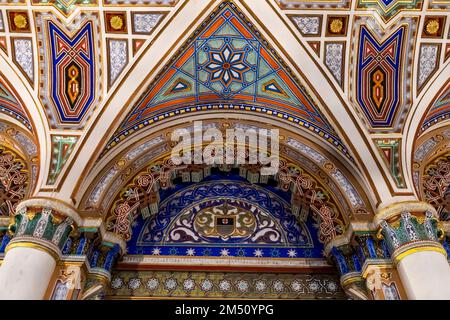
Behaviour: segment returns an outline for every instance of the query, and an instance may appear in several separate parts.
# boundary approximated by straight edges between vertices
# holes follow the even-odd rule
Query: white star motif
[[[223,248],[220,252],[221,256],[229,256],[229,250],[224,248],[224,250]]]
[[[195,254],[195,249],[191,248],[190,248],[186,250],[186,255],[189,256],[194,256]]]
[[[250,68],[245,62],[245,55],[244,51],[236,51],[231,48],[228,44],[221,50],[223,51],[211,50],[209,54],[209,60],[207,64],[206,63],[206,68],[211,75],[211,81],[221,81],[227,88],[231,83],[232,81],[243,82],[243,73],[249,70]]]
[[[297,255],[297,254],[296,250],[292,249],[288,250],[288,256],[292,258],[292,257],[296,257]]]
[[[160,255],[161,251],[159,247],[158,249],[157,247],[152,250],[152,255]]]
[[[257,257],[262,257],[263,255],[263,251],[261,249],[258,249],[254,250],[254,256]]]

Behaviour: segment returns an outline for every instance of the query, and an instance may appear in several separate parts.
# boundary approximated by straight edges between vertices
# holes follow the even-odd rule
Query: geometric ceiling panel
[[[49,121],[52,128],[66,127],[72,129],[78,129],[83,127],[88,117],[93,111],[94,107],[98,104],[101,91],[101,81],[97,81],[101,74],[100,67],[100,46],[97,42],[98,14],[81,14],[76,21],[72,22],[65,28],[62,23],[56,22],[51,14],[37,13],[36,18],[37,22],[41,57],[40,88],[40,96],[49,117]]]
[[[108,68],[109,66],[108,75],[108,88],[112,86],[117,78],[118,78],[128,63],[129,58],[128,57],[128,41],[125,39],[107,39],[108,61]]]
[[[249,112],[258,112],[286,119],[320,136],[346,154],[346,150],[333,128],[319,109],[308,92],[298,81],[258,31],[251,27],[242,13],[231,3],[222,3],[217,12],[194,33],[164,68],[134,106],[107,145],[107,150],[133,133],[165,117],[195,110],[210,110],[212,103],[223,102],[219,108],[230,109],[236,108]]]
[[[341,88],[343,87],[344,78],[344,69],[343,71],[345,60],[345,42],[325,42],[325,50],[324,63],[333,76],[338,83]]]
[[[357,0],[357,8],[360,9],[372,10],[376,10],[386,23],[398,13],[403,10],[420,10],[422,6],[422,0]]]
[[[131,12],[132,26],[132,33],[134,34],[147,35],[151,35],[152,33],[158,26],[162,21],[166,15],[166,13],[160,12]]]
[[[289,16],[289,17],[294,24],[298,29],[303,36],[320,36],[321,33],[322,17],[321,15],[316,16],[306,15],[291,15],[293,16]]]
[[[420,92],[425,85],[432,76],[438,69],[439,65],[441,46],[440,44],[421,44],[420,49],[419,61],[417,82],[418,92]]]
[[[32,128],[29,118],[24,109],[20,103],[16,98],[11,89],[7,84],[5,80],[0,73],[0,112],[10,116],[24,124],[30,131]]]
[[[16,64],[18,68],[25,76],[25,77],[30,84],[33,85],[34,79],[34,70],[33,47],[32,38],[18,37],[11,37],[12,53],[14,63]]]
[[[412,103],[411,96],[410,64],[412,57],[413,38],[415,34],[416,18],[405,18],[400,20],[400,24],[394,25],[388,30],[381,29],[373,19],[369,20],[361,18],[355,21],[357,33],[354,38],[353,51],[354,67],[349,70],[355,77],[351,79],[354,85],[351,93],[353,102],[357,105],[357,109],[362,111],[364,115],[361,119],[367,124],[370,131],[392,131],[399,132],[406,115]]]

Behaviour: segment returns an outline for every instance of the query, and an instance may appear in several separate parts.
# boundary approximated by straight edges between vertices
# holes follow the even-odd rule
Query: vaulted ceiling
[[[170,148],[168,131],[197,119],[219,128],[242,125],[265,128],[275,126],[283,129],[285,154],[296,159],[325,185],[329,184],[340,208],[352,216],[371,214],[378,206],[425,196],[420,180],[425,171],[417,160],[421,155],[436,166],[447,137],[450,110],[449,87],[450,25],[448,1],[346,0],[341,1],[249,0],[224,1],[214,0],[165,1],[159,0],[83,0],[59,1],[14,0],[0,2],[0,118],[5,125],[0,134],[5,139],[16,141],[17,153],[34,171],[29,193],[38,196],[55,196],[94,217],[104,216],[125,186],[154,159],[160,159]]]

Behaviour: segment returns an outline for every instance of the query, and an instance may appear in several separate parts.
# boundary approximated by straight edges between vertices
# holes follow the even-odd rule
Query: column
[[[5,257],[0,269],[0,299],[19,299],[30,300],[43,299],[57,263],[61,255],[61,251],[70,233],[75,229],[74,220],[67,215],[67,211],[63,214],[60,209],[62,204],[46,200],[38,200],[30,199],[19,204],[17,211],[9,228],[12,234],[12,238],[5,250]]]
[[[392,261],[396,266],[408,299],[450,299],[450,267],[447,260],[447,254],[439,239],[445,234],[440,230],[437,214],[434,208],[427,203],[415,202],[402,202],[390,206],[380,211],[376,216],[374,221],[379,227],[379,237],[385,239]]]

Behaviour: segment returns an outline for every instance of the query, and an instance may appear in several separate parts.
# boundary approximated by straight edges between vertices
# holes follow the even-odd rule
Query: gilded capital
[[[70,234],[76,230],[76,225],[73,219],[60,213],[49,207],[33,207],[29,208],[22,205],[17,211],[9,227],[9,231],[12,236],[14,242],[19,242],[19,239],[26,238],[30,241],[34,239],[42,245],[47,243],[51,246],[55,246],[60,250],[62,249]]]
[[[426,210],[422,212],[412,212],[404,210],[398,214],[390,216],[389,219],[379,221],[379,227],[378,238],[385,240],[388,249],[394,261],[398,262],[398,258],[404,256],[409,252],[417,251],[419,247],[436,248],[441,252],[445,252],[439,241],[443,239],[444,233],[436,216],[432,211]]]

